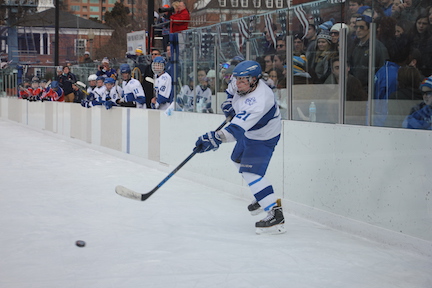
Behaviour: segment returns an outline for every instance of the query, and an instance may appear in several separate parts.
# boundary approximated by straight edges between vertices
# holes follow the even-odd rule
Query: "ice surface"
[[[148,192],[168,174],[155,169],[93,150],[89,146],[65,140],[10,122],[0,121],[0,259],[0,288],[109,288],[162,287],[167,288],[218,287],[234,288],[265,287],[321,288],[343,287],[357,288],[432,287],[432,259],[358,238],[285,213],[287,234],[260,236],[255,234],[254,223],[266,215],[251,216],[247,210],[248,200],[174,176],[147,201],[139,202],[121,197],[114,192],[115,186],[121,184],[138,191]],[[75,246],[76,240],[86,240],[86,247],[82,248]]]

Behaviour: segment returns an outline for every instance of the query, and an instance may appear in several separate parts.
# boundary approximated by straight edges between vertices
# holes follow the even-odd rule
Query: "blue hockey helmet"
[[[153,61],[155,63],[160,63],[165,64],[166,62],[166,61],[162,56],[158,56],[154,58]]]
[[[52,89],[58,89],[59,87],[59,82],[57,81],[52,81],[50,85]]]
[[[96,81],[102,80],[103,81],[104,81],[106,77],[102,76],[98,76],[96,79]]]
[[[115,80],[113,78],[109,77],[107,77],[106,79],[105,77],[104,84],[113,84],[114,85],[115,84]]]
[[[260,78],[262,71],[260,64],[258,62],[250,60],[247,60],[240,63],[234,68],[233,72],[233,76],[236,77],[253,77]]]
[[[120,67],[120,72],[121,74],[125,73],[129,73],[129,74],[131,73],[131,69],[129,65],[130,64],[124,63],[126,64],[121,64]]]

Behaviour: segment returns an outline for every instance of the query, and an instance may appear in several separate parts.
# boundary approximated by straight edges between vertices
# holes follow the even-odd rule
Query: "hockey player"
[[[146,97],[143,88],[141,84],[138,80],[131,77],[131,69],[129,64],[121,64],[120,68],[120,72],[122,77],[123,83],[122,81],[123,97],[125,102],[135,102],[137,108],[146,109]]]
[[[153,58],[152,67],[152,71],[154,72],[156,79],[154,84],[155,96],[152,100],[151,104],[153,109],[165,110],[169,107],[172,100],[171,94],[172,88],[172,79],[170,75],[165,71],[165,66],[166,62],[164,58],[160,56]]]
[[[32,80],[31,87],[29,88],[28,89],[31,94],[31,96],[27,98],[27,100],[32,101],[36,101],[40,100],[40,97],[43,91],[43,90],[40,86],[40,82],[39,78],[35,77]]]
[[[97,76],[96,81],[96,87],[89,94],[86,99],[82,100],[81,102],[81,106],[88,108],[90,108],[97,105],[102,105],[103,102],[105,98],[106,88],[104,84],[105,79],[107,79],[107,77],[99,76]]]
[[[87,93],[89,94],[93,92],[93,91],[96,87],[96,82],[97,76],[96,74],[93,74],[89,75],[88,79],[88,83],[89,87],[87,89]]]
[[[112,78],[106,78],[104,82],[105,86],[106,86],[106,90],[103,104],[107,110],[112,108],[112,106],[118,106],[116,105],[123,101],[122,97],[123,93],[123,89],[117,85],[116,86],[116,81]]]
[[[197,110],[198,112],[207,113],[213,113],[213,109],[211,107],[211,102],[212,92],[209,85],[209,80],[207,77],[203,77],[200,81],[199,85],[195,88],[196,92],[197,100],[197,106],[198,106]]]
[[[47,88],[46,92],[41,100],[44,101],[51,101],[64,102],[64,94],[63,90],[60,86],[58,81],[52,81],[48,88]]]
[[[255,199],[247,208],[254,216],[263,210],[269,212],[267,216],[255,225],[257,234],[267,233],[272,234],[285,233],[284,218],[281,207],[277,204],[273,188],[269,180],[264,177],[275,147],[279,141],[281,130],[281,116],[272,91],[260,78],[262,72],[259,63],[255,61],[243,61],[237,65],[233,72],[236,82],[236,90],[231,101],[222,104],[222,108],[227,116],[235,114],[230,124],[217,132],[211,131],[198,138],[195,149],[199,153],[218,149],[219,145],[226,142],[236,142],[231,158],[254,195]]]

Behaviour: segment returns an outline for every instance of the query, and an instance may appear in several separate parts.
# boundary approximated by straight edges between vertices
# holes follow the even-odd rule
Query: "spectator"
[[[311,76],[307,71],[306,73],[307,64],[307,60],[305,55],[302,55],[298,56],[293,56],[293,84],[312,84]]]
[[[331,38],[329,34],[323,31],[317,36],[317,51],[315,56],[312,60],[312,62],[310,66],[312,70],[310,70],[314,79],[314,83],[320,84],[324,82],[331,73],[331,64],[330,59],[336,54],[334,50],[331,49]]]
[[[306,55],[308,62],[309,68],[308,66],[309,71],[311,67],[310,65],[312,64],[314,57],[315,59],[316,47],[317,33],[316,26],[312,24],[310,24],[308,30],[308,31],[305,37],[307,39],[308,43],[306,50]]]
[[[364,1],[362,0],[349,0],[348,3],[348,10],[349,14],[352,14],[357,13],[358,9],[363,6],[364,6]]]
[[[180,2],[176,1],[172,3],[172,7],[173,7],[175,12],[170,16],[171,23],[171,27],[170,32],[172,33],[176,33],[188,29],[188,27],[190,20],[190,14],[184,2]]]
[[[269,54],[269,55],[264,56],[264,60],[265,64],[264,69],[263,68],[264,73],[269,73],[270,69],[274,68],[273,64],[274,56],[273,54]]]
[[[293,55],[296,56],[304,55],[306,54],[306,50],[305,45],[303,38],[303,34],[299,33],[295,33],[293,37]]]
[[[432,75],[431,77],[425,78],[422,82],[420,86],[423,98],[423,102],[412,108],[410,113],[405,120],[403,124],[403,128],[420,129],[424,129],[431,130],[432,128],[431,124],[432,116]]]
[[[396,20],[392,17],[381,17],[377,22],[377,34],[376,36],[378,40],[382,42],[387,49],[388,50],[393,43],[396,36]]]
[[[421,75],[418,69],[414,67],[410,66],[404,66],[399,69],[398,74],[398,89],[389,96],[389,99],[404,100],[422,100],[422,92],[419,88],[422,80]]]
[[[276,46],[276,50],[278,53],[282,52],[286,52],[286,41],[285,37],[279,37],[277,40]]]
[[[282,82],[284,77],[283,72],[281,69],[277,68],[272,68],[268,73],[269,77],[273,82],[274,87],[279,88],[283,88],[279,86],[279,82]]]
[[[264,29],[264,33],[263,31],[264,37],[262,45],[263,51],[262,55],[272,54],[276,53],[276,50],[275,43],[273,42],[272,33],[274,38],[278,37],[277,36],[277,31],[276,33],[277,28],[276,24],[272,23],[271,26],[271,30],[273,31],[269,31],[267,25]]]
[[[346,96],[345,101],[367,101],[368,99],[367,93],[363,89],[360,81],[355,77],[349,73],[350,70],[349,63],[347,63],[346,76],[346,85],[347,87],[346,92]],[[340,61],[338,57],[334,57],[331,62],[332,68],[332,73],[326,80],[323,84],[338,84],[340,83],[339,79],[340,75]]]
[[[85,50],[83,62],[84,64],[93,63],[93,61],[90,57],[90,52],[86,51]]]
[[[58,76],[57,80],[61,88],[63,89],[64,93],[64,101],[67,102],[73,102],[75,97],[73,87],[72,89],[72,84],[76,82],[77,81],[76,77],[72,72],[71,74],[69,66],[64,66],[62,70],[62,74]]]
[[[418,66],[418,70],[419,69],[423,75],[431,75],[432,71],[432,34],[430,29],[430,25],[428,21],[428,18],[426,14],[421,14],[416,19],[412,34],[413,36],[413,47],[418,49],[421,53],[422,57],[421,62],[421,66]]]
[[[395,36],[398,37],[403,34],[410,35],[411,33],[411,26],[412,26],[410,22],[406,20],[400,20],[396,22],[395,29]]]
[[[362,15],[357,18],[356,25],[356,39],[352,50],[349,54],[349,61],[351,69],[352,74],[361,81],[363,87],[367,92],[368,82],[369,60],[369,48],[370,28],[371,18],[366,15]],[[385,46],[378,40],[375,43],[375,60],[374,67],[370,68],[377,70],[384,65],[386,59],[388,59],[388,52]]]
[[[330,31],[331,41],[333,45],[338,45],[339,41],[339,37],[341,29],[347,29],[347,33],[349,28],[345,23],[336,23],[331,27]]]
[[[276,53],[278,54],[274,55],[273,62],[273,67],[281,70],[282,72],[284,69],[284,65],[286,65],[286,53]]]
[[[420,0],[404,0],[404,3],[397,5],[393,11],[392,16],[393,17],[399,20],[407,20],[411,22],[411,23],[415,23],[418,18],[419,15],[426,14],[426,10],[422,7],[420,6],[421,2]]]
[[[357,18],[361,16],[361,14],[355,13],[350,18],[349,25],[349,34],[348,38],[352,40],[355,40],[356,38],[356,29],[355,29]]]
[[[375,82],[374,86],[375,90],[374,97],[375,101],[374,110],[374,125],[379,126],[384,126],[388,112],[388,107],[387,102],[389,98],[389,95],[396,91],[398,87],[398,71],[400,67],[406,65],[407,60],[411,49],[407,37],[401,36],[392,42],[388,51],[389,53],[389,61],[386,61],[384,65],[375,73]]]
[[[109,60],[106,56],[102,61],[100,66],[98,66],[98,70],[96,73],[97,76],[103,76],[104,78],[109,77],[114,78],[112,79],[117,80],[118,76],[116,70],[110,67]]]
[[[392,13],[393,0],[378,0],[378,3],[380,7],[383,11],[383,14],[388,17],[389,17],[393,14]]]

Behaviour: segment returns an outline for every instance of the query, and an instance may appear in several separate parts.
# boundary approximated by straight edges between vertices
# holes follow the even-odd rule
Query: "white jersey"
[[[130,80],[126,81],[122,81],[122,88],[125,96],[126,95],[130,93],[133,93],[135,98],[140,97],[145,97],[144,91],[141,84],[137,79],[131,78]],[[140,104],[137,102],[136,104],[138,108],[146,108],[146,104]]]
[[[193,106],[193,99],[194,95],[193,91],[190,87],[189,85],[184,85],[181,89],[179,94],[177,97],[182,99],[182,100],[184,104],[187,108]]]
[[[231,122],[230,125],[223,129],[223,131],[226,136],[228,142],[236,140],[225,133],[227,132],[234,136],[230,131],[234,131],[228,127],[232,125],[236,125],[240,127],[245,131],[244,135],[248,138],[254,140],[268,140],[278,136],[281,132],[281,117],[279,109],[275,99],[273,91],[269,88],[263,80],[259,80],[257,87],[254,91],[244,96],[241,96],[235,93],[233,98],[232,105],[236,115]]]
[[[104,101],[105,97],[106,90],[106,86],[102,86],[100,87],[96,87],[93,89],[93,93],[96,100],[99,101]]]
[[[112,90],[106,90],[105,96],[103,99],[103,101],[106,101],[106,97],[110,97],[111,99],[109,100],[115,103],[116,103],[116,101],[121,99],[123,94],[123,89],[117,85],[114,86],[110,89]]]
[[[200,85],[197,85],[195,89],[196,90],[197,102],[204,104],[211,103],[211,98],[212,94],[211,89],[207,87],[205,90],[202,89]]]
[[[93,90],[97,87],[90,87],[90,85],[87,89],[87,93],[89,94],[93,92]]]
[[[166,72],[163,73],[163,74],[157,77],[154,84],[155,94],[157,99],[155,105],[156,109],[166,110],[169,107],[170,103],[170,98],[172,87],[172,79],[170,75]]]

